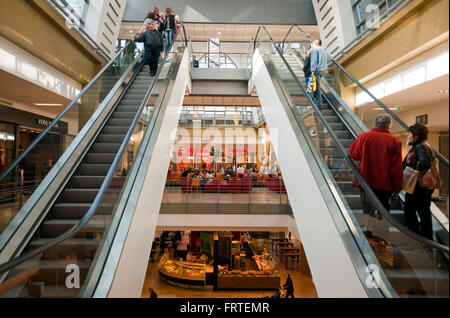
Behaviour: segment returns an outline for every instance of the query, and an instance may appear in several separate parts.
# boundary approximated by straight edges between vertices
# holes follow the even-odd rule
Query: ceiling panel
[[[255,37],[259,24],[219,24],[197,23],[184,23],[185,26],[187,37],[194,41],[206,41],[210,38],[214,38],[218,37],[222,42],[249,42]],[[133,37],[142,25],[142,23],[130,22],[123,22],[120,29],[119,38],[122,39],[129,39]],[[266,28],[276,42],[281,42],[284,38],[291,25],[265,25]],[[319,35],[317,26],[301,26],[303,30],[311,35],[311,37],[316,37]],[[292,40],[305,40],[305,37],[298,32],[291,32],[289,39]]]

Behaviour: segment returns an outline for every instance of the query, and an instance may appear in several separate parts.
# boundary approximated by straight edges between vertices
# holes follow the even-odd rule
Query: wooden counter
[[[280,287],[280,277],[266,276],[243,276],[223,275],[219,275],[217,282],[217,289],[241,289],[250,290],[254,289],[259,290],[274,290]]]

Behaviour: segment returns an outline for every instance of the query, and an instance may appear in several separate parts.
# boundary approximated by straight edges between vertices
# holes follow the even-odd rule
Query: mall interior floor
[[[220,290],[216,291],[210,290],[201,290],[187,289],[174,286],[161,279],[158,272],[158,258],[153,261],[149,261],[141,298],[149,298],[149,287],[151,286],[156,292],[159,298],[261,298],[265,296],[271,296],[274,291],[266,290],[257,291],[237,290]],[[277,257],[280,265],[280,282],[284,285],[288,272],[293,280],[294,290],[294,294],[296,298],[317,298],[318,294],[313,283],[311,275],[307,275],[300,273],[300,262],[298,265],[295,260],[290,261],[288,268],[283,264],[280,263],[280,256]]]

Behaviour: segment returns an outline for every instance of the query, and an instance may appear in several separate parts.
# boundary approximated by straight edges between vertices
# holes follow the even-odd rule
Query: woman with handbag
[[[439,181],[434,180],[434,182],[429,180],[432,170],[435,170],[434,164],[433,151],[425,142],[428,138],[428,127],[418,123],[408,128],[408,134],[407,141],[411,148],[404,161],[404,168],[409,167],[418,171],[418,177],[412,194],[406,193],[404,210],[406,222],[409,229],[427,238],[432,240],[432,219],[430,207],[431,203],[431,196]],[[418,219],[419,215],[420,221]]]

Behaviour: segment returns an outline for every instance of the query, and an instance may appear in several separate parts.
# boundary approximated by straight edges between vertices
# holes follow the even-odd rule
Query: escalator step
[[[128,126],[105,126],[103,130],[103,133],[108,134],[115,134],[113,135],[121,134],[125,135],[128,132],[129,128]]]
[[[133,120],[132,118],[112,118],[107,121],[107,125],[116,126],[130,126]]]
[[[62,198],[64,203],[92,203],[94,200],[99,190],[100,189],[65,189],[62,194]]]
[[[119,149],[121,145],[120,143],[94,143],[89,152],[92,153],[116,153]]]
[[[340,123],[340,119],[336,116],[324,116],[325,120],[329,123]]]
[[[92,203],[58,203],[53,206],[52,211],[52,216],[57,219],[81,219],[86,213],[89,209]],[[107,205],[103,204],[96,210],[95,215],[111,215],[114,207],[113,205]]]
[[[84,164],[84,163],[80,165],[77,176],[78,175],[85,176],[106,176],[107,172],[109,171],[110,165],[108,164]]]
[[[345,129],[345,128],[344,124],[340,123],[330,123],[329,125],[332,130],[333,128],[333,131],[338,130],[344,131]]]
[[[44,259],[63,259],[68,256],[70,257],[74,252],[78,259],[84,259],[92,257],[92,253],[96,251],[100,243],[100,240],[90,240],[79,238],[74,238],[65,240],[55,247],[48,250],[44,253]],[[47,244],[53,240],[53,238],[42,238],[30,242],[29,247],[31,249],[35,249]]]
[[[349,132],[345,131],[334,131],[334,132],[339,139],[349,139],[351,138],[351,134]]]
[[[105,178],[105,176],[73,176],[71,180],[71,188],[82,188],[99,189],[101,186]]]
[[[116,153],[88,153],[86,157],[86,159],[85,163],[100,164],[112,164],[116,155]]]
[[[98,139],[97,142],[100,143],[122,143],[123,140],[125,136],[125,134],[101,134]]]
[[[42,224],[41,233],[42,237],[49,238],[56,237],[68,231],[81,220],[77,219],[53,219],[46,221]],[[103,232],[109,222],[109,216],[103,216],[93,216],[88,222],[78,233],[88,233]]]
[[[131,119],[131,120],[135,117],[136,113],[137,112],[126,112],[117,110],[112,114],[112,118],[115,119]]]

